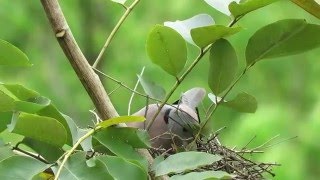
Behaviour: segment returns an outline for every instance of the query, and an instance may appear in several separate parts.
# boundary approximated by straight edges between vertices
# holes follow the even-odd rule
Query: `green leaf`
[[[319,0],[318,3],[316,2],[317,0],[290,0],[294,3],[302,8],[306,11],[313,15],[319,19],[320,19],[320,4]]]
[[[144,90],[147,95],[153,98],[159,99],[161,100],[165,98],[166,94],[165,90],[160,86],[154,82],[142,76],[138,75],[139,80]]]
[[[128,0],[110,0],[116,3],[122,4],[126,4],[124,3]]]
[[[232,15],[236,18],[237,18],[246,14],[250,12],[268,5],[280,0],[248,0],[243,2],[242,2],[239,4],[235,2],[231,2],[229,5],[229,9]]]
[[[12,110],[14,107],[14,102],[15,100],[0,89],[0,112],[5,112],[12,111]]]
[[[19,156],[14,154],[11,149],[7,146],[4,146],[0,147],[0,179],[7,180],[12,179],[17,180],[21,180],[32,179],[34,176],[48,168],[49,168],[50,165],[45,164],[42,162],[30,157],[24,156]]]
[[[10,124],[12,116],[13,113],[11,112],[2,112],[4,113],[0,113],[0,133],[6,129],[7,129],[7,125]],[[1,142],[0,144],[1,146]]]
[[[20,50],[16,47],[8,42],[1,39],[0,40],[0,66],[30,66],[32,65],[29,61],[28,57]]]
[[[68,122],[63,114],[51,103],[47,106],[46,106],[37,112],[38,115],[43,116],[49,117],[53,118],[57,120],[62,124],[65,129],[67,133],[67,140],[66,144],[73,146],[73,141],[71,132],[70,130],[71,126],[69,126]]]
[[[67,162],[63,168],[59,177],[59,180],[84,180],[88,179],[93,180],[112,180],[114,179],[110,174],[108,170],[108,166],[107,168],[104,163],[100,161],[90,160],[90,166],[86,159],[86,153],[84,152],[79,152],[77,153],[76,153],[71,156],[70,157]]]
[[[65,129],[61,123],[55,119],[53,118],[31,114],[24,113],[20,113],[17,118],[13,118],[11,125],[10,123],[10,128],[9,128],[11,132],[25,136],[51,145],[61,147],[66,143],[67,137],[67,133]]]
[[[148,133],[144,130],[139,129],[135,128],[127,127],[110,127],[98,132],[97,135],[97,136],[102,137],[109,137],[117,141],[121,141],[126,143],[135,148],[150,148],[151,146],[151,144],[149,140],[150,138]]]
[[[236,110],[240,112],[250,113],[254,113],[256,111],[257,107],[257,102],[255,98],[253,96],[243,92],[241,93],[239,93],[233,100],[224,102],[223,101],[222,105],[229,107]]]
[[[61,148],[61,147],[54,146],[37,140],[29,138],[24,138],[22,142],[22,144],[23,144],[29,147],[48,161],[48,162],[53,163],[59,159],[64,153],[64,152]]]
[[[258,30],[249,40],[246,49],[246,56],[247,66],[251,66],[258,61],[262,59],[279,57],[297,54],[316,48],[320,46],[320,25],[312,24],[307,23],[305,20],[297,19],[284,19],[268,25]]]
[[[98,161],[101,161],[108,169],[109,173],[111,174],[114,179],[125,180],[130,180],[128,179],[137,180],[144,180],[148,179],[147,174],[147,173],[140,168],[140,167],[133,163],[121,158],[113,156],[109,156],[105,155],[106,156],[100,156],[96,157],[97,162]]]
[[[169,22],[171,21],[164,22],[164,25],[173,29],[179,33],[187,42],[191,44],[196,45],[192,39],[191,34],[192,33],[190,33],[192,29],[201,27],[213,25],[215,23],[213,19],[210,15],[206,14],[198,14],[188,19],[180,21],[181,20],[178,20],[174,22]]]
[[[243,28],[239,27],[228,27],[221,25],[214,25],[210,26],[196,28],[191,30],[191,34],[192,38],[196,45],[200,47],[201,48],[203,48],[213,43],[219,39],[225,37],[227,37],[234,34],[238,32]]]
[[[16,97],[20,100],[23,101],[29,101],[40,96],[40,94],[23,86],[19,84],[3,84],[4,87],[9,91]]]
[[[174,30],[168,27],[160,25],[156,25],[149,34],[146,44],[146,49],[149,56],[153,63],[158,65],[164,70],[168,73],[173,76],[177,76],[181,72],[185,65],[187,58],[187,49],[186,44],[184,40],[181,35]]]
[[[186,171],[192,170],[203,166],[211,164],[220,160],[222,160],[220,156],[202,152],[195,152],[189,151],[191,152],[183,152],[175,154],[170,156],[166,159],[158,164],[155,168],[155,175],[158,176],[164,175],[172,173],[180,173]]]
[[[222,171],[205,171],[203,172],[194,172],[188,173],[184,175],[177,175],[170,177],[170,180],[188,180],[203,179],[201,180],[208,179],[212,180],[215,179],[225,179],[223,180],[231,179],[235,177],[234,175],[231,175],[226,172]]]
[[[232,46],[228,41],[224,39],[220,39],[215,42],[211,48],[210,53],[210,58],[209,56],[210,63],[209,76],[208,80],[209,86],[212,91],[215,95],[219,95],[221,93],[229,87],[233,81],[237,72],[238,63],[237,58],[236,52]]]
[[[141,167],[145,170],[147,170],[148,165],[147,161],[143,157],[139,155],[129,143],[129,141],[120,138],[122,136],[119,136],[119,138],[115,134],[110,136],[110,133],[108,136],[108,129],[104,129],[94,134],[93,138],[98,141],[109,150],[114,154],[120,157],[130,161],[133,162]]]
[[[103,121],[98,124],[97,123],[97,127],[101,126],[103,128],[109,127],[113,125],[115,125],[121,123],[139,122],[145,121],[145,117],[141,116],[119,116],[121,117],[116,117],[111,119],[105,120]]]

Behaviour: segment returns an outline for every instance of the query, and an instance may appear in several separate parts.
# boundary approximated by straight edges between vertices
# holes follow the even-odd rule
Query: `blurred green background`
[[[296,139],[276,145],[266,149],[264,154],[254,155],[253,158],[269,162],[276,162],[283,165],[274,169],[276,176],[272,179],[320,179],[320,140],[320,96],[319,89],[320,61],[319,63],[320,48],[304,54],[263,61],[256,64],[240,82],[228,97],[233,98],[237,92],[244,91],[255,96],[260,104],[256,114],[241,114],[225,108],[220,108],[214,117],[213,125],[215,129],[225,126],[229,127],[221,133],[222,142],[228,146],[244,147],[254,135],[258,137],[248,146],[252,148],[265,142],[276,135],[280,135],[279,140],[299,136]],[[59,109],[76,120],[79,126],[85,126],[92,122],[93,116],[89,111],[93,106],[84,89],[77,78],[54,37],[39,1],[10,0],[0,0],[0,38],[12,43],[25,52],[34,66],[27,69],[16,68],[12,69],[0,68],[0,81],[5,82],[17,82],[37,91],[53,100]],[[145,53],[145,42],[148,32],[154,24],[161,24],[165,21],[183,20],[200,13],[206,13],[212,16],[217,24],[227,25],[230,19],[212,8],[203,1],[195,0],[179,0],[175,1],[167,0],[153,1],[141,0],[141,2],[129,17],[120,30],[104,56],[99,69],[131,87],[136,83],[137,75],[145,65],[145,75],[169,91],[175,80],[159,68],[151,63]],[[97,56],[105,41],[107,36],[119,19],[124,11],[122,7],[108,0],[60,0],[61,5],[76,39],[91,64]],[[241,66],[244,67],[244,53],[248,38],[258,29],[267,24],[286,18],[296,18],[305,19],[309,22],[320,24],[320,20],[310,15],[303,10],[288,1],[282,1],[248,14],[237,24],[245,29],[229,39],[237,50]],[[196,86],[204,87],[209,91],[207,84],[208,62],[206,55],[173,96],[172,101],[185,91]],[[121,116],[127,114],[128,103],[131,93],[124,88],[120,88],[110,96]],[[144,105],[145,99],[136,96],[132,105],[133,112]],[[116,88],[118,84],[103,78],[104,83],[109,92]],[[197,49],[188,44],[189,56],[189,62],[197,56]],[[209,100],[205,99],[204,105],[208,106]]]

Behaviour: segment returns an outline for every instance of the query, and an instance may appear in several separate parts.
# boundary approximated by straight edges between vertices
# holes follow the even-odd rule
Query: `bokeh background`
[[[255,96],[259,103],[258,111],[254,114],[243,114],[221,107],[215,115],[212,124],[216,130],[226,125],[228,127],[220,133],[221,141],[228,146],[244,147],[252,137],[257,136],[248,147],[255,147],[267,141],[274,136],[280,135],[276,141],[297,136],[298,138],[278,144],[266,149],[264,154],[254,155],[250,157],[268,162],[277,162],[283,166],[275,168],[276,177],[271,179],[319,179],[320,175],[320,103],[320,61],[320,48],[303,54],[288,57],[262,61],[256,64],[240,82],[227,98],[232,98],[239,92],[244,91]],[[92,122],[93,117],[89,111],[93,106],[55,39],[41,5],[39,1],[11,0],[0,0],[0,38],[12,43],[24,51],[34,65],[30,68],[0,69],[0,81],[5,82],[20,83],[39,92],[53,101],[60,110],[69,115],[81,126],[85,127]],[[166,0],[152,1],[142,0],[121,28],[104,57],[99,69],[131,87],[136,83],[137,75],[145,65],[146,69],[144,75],[169,90],[175,80],[159,68],[151,63],[145,52],[145,43],[147,34],[154,24],[161,24],[165,21],[183,20],[201,13],[206,13],[212,16],[217,24],[228,25],[230,19],[212,8],[203,1],[199,0]],[[121,16],[124,11],[122,7],[108,0],[60,0],[61,5],[74,35],[89,61],[93,63],[104,43],[108,35]],[[288,1],[281,1],[251,13],[238,22],[239,26],[244,27],[243,31],[229,38],[237,51],[241,67],[244,67],[244,53],[248,38],[258,29],[267,24],[286,18],[294,18],[305,19],[309,22],[320,24],[320,20],[310,15]],[[203,87],[210,91],[207,84],[208,62],[207,55],[197,66],[174,95],[171,101],[179,97],[182,92],[196,86]],[[127,115],[128,102],[131,92],[121,87],[110,96],[120,114]],[[145,99],[136,96],[132,105],[133,112],[144,105]],[[104,84],[109,92],[116,88],[117,84],[102,77]],[[189,62],[196,57],[198,50],[188,44]],[[208,106],[209,100],[205,99],[204,106]],[[142,91],[141,87],[137,90]]]

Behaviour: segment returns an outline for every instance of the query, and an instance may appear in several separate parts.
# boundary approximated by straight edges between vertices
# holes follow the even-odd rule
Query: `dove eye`
[[[164,120],[166,124],[168,124],[169,118],[169,116],[171,109],[167,109],[165,112],[164,116]]]
[[[181,129],[184,131],[182,132],[186,132],[189,131],[185,128]]]

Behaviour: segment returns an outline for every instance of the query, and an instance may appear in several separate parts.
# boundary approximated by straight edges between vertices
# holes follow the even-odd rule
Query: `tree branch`
[[[105,120],[114,117],[118,116],[118,114],[110,100],[97,74],[93,70],[85,57],[77,44],[67,23],[59,4],[57,0],[40,0],[43,6],[51,25],[57,39],[60,45],[73,68],[82,84],[85,88],[96,108],[98,112],[101,119]]]
[[[43,6],[51,25],[57,39],[60,45],[73,68],[77,75],[79,79],[85,88],[90,97],[94,104],[98,112],[100,117],[104,120],[119,116],[113,105],[102,84],[98,76],[91,67],[76,42],[68,25],[58,2],[58,0],[41,0],[42,6]],[[145,149],[139,149],[138,151],[141,155],[147,159],[149,163],[149,168],[154,160],[153,159],[149,152]],[[162,176],[158,179],[166,179],[166,176]]]

